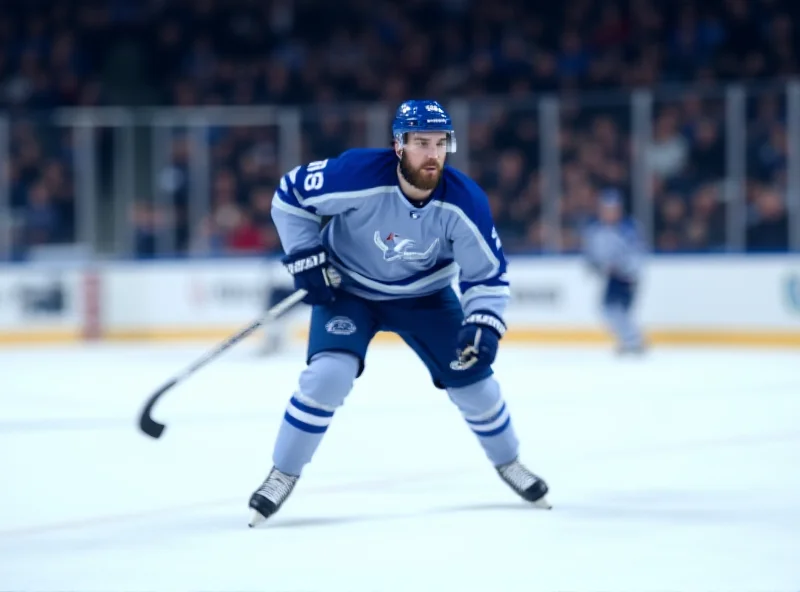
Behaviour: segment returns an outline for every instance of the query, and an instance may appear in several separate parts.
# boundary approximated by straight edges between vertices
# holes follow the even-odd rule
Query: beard
[[[436,160],[431,160],[424,163],[415,169],[409,163],[404,152],[399,160],[400,171],[403,177],[407,181],[413,186],[418,189],[426,191],[435,189],[441,179],[443,167]],[[429,166],[436,166],[437,170],[435,174],[422,170]]]

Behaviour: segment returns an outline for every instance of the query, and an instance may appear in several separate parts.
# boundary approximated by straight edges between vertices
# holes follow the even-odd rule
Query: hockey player
[[[333,158],[301,166],[284,175],[273,199],[272,213],[286,256],[283,260],[297,287],[309,291],[305,301],[313,306],[306,365],[281,423],[273,454],[274,467],[249,500],[252,527],[275,513],[286,500],[362,370],[369,343],[378,330],[396,332],[424,362],[436,387],[445,390],[475,435],[500,477],[523,499],[548,509],[546,483],[519,462],[517,438],[492,368],[500,341],[507,329],[502,317],[509,295],[505,259],[484,192],[469,177],[445,164],[446,153],[456,151],[456,139],[450,117],[436,101],[412,100],[399,105],[392,126],[394,149],[353,149]],[[460,300],[450,285],[460,267]],[[321,216],[332,216],[321,233]]]
[[[642,334],[632,318],[631,310],[635,297],[638,284],[643,252],[639,234],[633,221],[623,216],[623,207],[619,193],[615,190],[603,191],[600,197],[598,211],[598,219],[588,225],[584,235],[584,254],[589,265],[606,283],[602,304],[604,317],[617,341],[619,353],[640,353],[644,351],[644,344]]]

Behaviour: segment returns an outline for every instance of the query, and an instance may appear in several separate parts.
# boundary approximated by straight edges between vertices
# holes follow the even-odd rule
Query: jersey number
[[[308,164],[306,168],[308,174],[305,178],[304,183],[304,189],[307,191],[319,190],[324,184],[324,175],[321,171],[327,165],[328,159],[321,161],[315,161]]]

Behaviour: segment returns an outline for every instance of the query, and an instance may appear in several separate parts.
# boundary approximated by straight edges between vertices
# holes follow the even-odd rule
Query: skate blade
[[[248,525],[250,528],[254,528],[258,526],[262,523],[266,521],[265,517],[255,510],[252,510],[251,517]]]
[[[531,503],[533,506],[540,509],[551,510],[552,506],[545,497],[543,497]]]

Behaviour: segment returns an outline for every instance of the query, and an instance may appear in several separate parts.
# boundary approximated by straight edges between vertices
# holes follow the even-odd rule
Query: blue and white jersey
[[[640,235],[634,222],[629,219],[625,219],[615,224],[607,224],[600,221],[594,221],[587,226],[583,236],[583,250],[588,263],[599,272],[605,275],[612,275],[616,277],[634,282],[638,280],[641,270],[644,251]]]
[[[392,149],[353,149],[333,158],[300,166],[283,176],[272,202],[272,216],[285,251],[290,253],[324,244],[330,253],[332,263],[343,275],[342,289],[367,299],[380,300],[419,297],[436,292],[451,284],[460,270],[459,283],[465,315],[479,309],[489,310],[502,317],[509,295],[505,257],[492,218],[487,197],[477,184],[458,170],[445,165],[442,180],[424,206],[415,206],[401,192],[397,176],[398,159]],[[331,216],[329,223],[320,231],[322,216]]]

